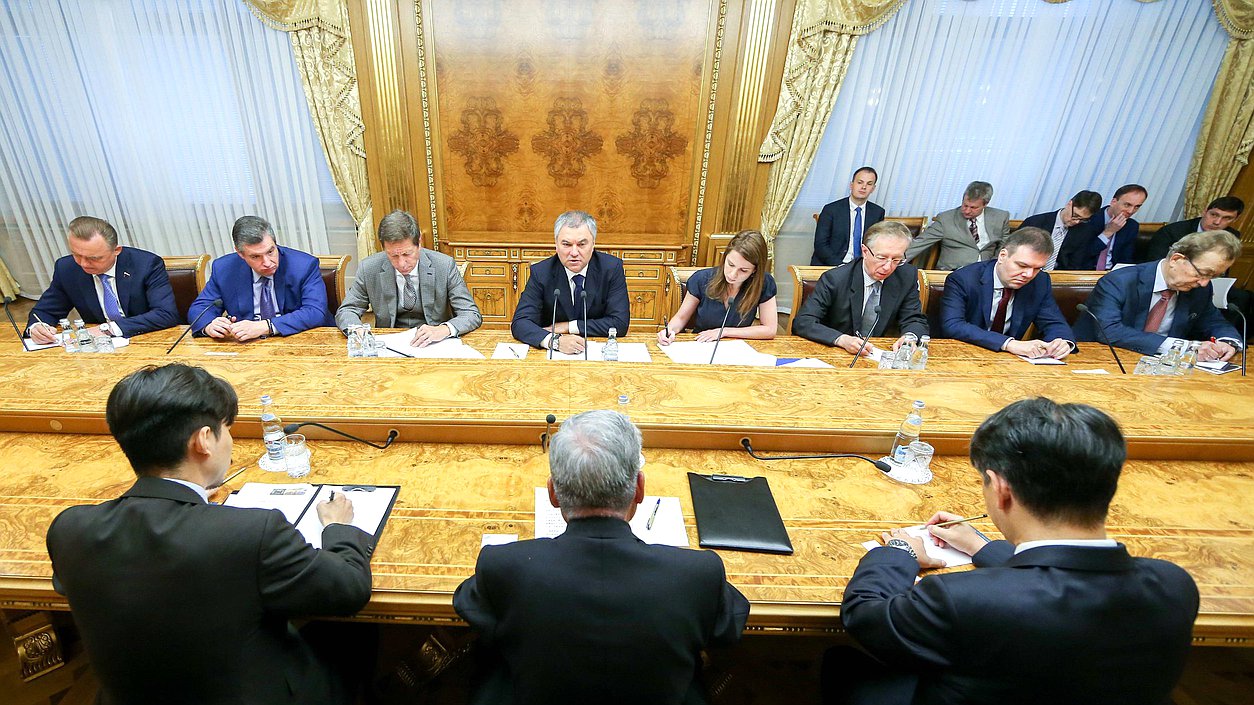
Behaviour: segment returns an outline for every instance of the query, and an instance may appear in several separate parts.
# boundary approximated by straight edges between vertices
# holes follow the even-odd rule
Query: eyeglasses
[[[1082,218],[1077,216],[1075,207],[1072,205],[1068,205],[1069,216],[1068,220],[1075,220],[1077,224],[1081,224],[1086,223],[1090,220],[1092,216],[1084,217]]]
[[[1190,265],[1194,269],[1195,273],[1199,279],[1210,280],[1221,275],[1217,273],[1207,272],[1202,272],[1194,263],[1190,258],[1185,257],[1185,259]]]
[[[905,263],[907,260],[903,258],[898,258],[894,259],[884,256],[875,254],[868,246],[863,245],[864,249],[871,255],[871,259],[880,264],[890,263],[895,267],[899,266]]]

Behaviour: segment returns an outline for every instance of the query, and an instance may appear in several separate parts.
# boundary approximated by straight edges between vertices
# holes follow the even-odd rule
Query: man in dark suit
[[[1138,184],[1129,184],[1121,187],[1116,191],[1108,206],[1087,222],[1071,228],[1059,250],[1057,270],[1088,270],[1109,271],[1117,264],[1130,264],[1134,262],[1136,241],[1139,231],[1139,223],[1132,217],[1147,200],[1147,190]]]
[[[568,211],[557,218],[554,228],[557,255],[531,265],[527,283],[514,312],[511,328],[514,338],[537,348],[549,349],[568,354],[582,353],[588,337],[606,337],[612,328],[619,337],[628,334],[630,310],[623,264],[619,258],[594,250],[597,233],[597,223],[590,214],[580,211]]]
[[[1060,359],[1073,352],[1075,337],[1054,299],[1049,275],[1042,271],[1053,250],[1049,232],[1035,227],[1024,227],[1011,234],[994,260],[967,265],[947,276],[941,303],[941,334],[989,349],[1035,358],[1048,356]],[[1036,324],[1039,339],[1020,340],[1032,324]]]
[[[326,290],[316,257],[294,249],[278,246],[270,223],[256,216],[242,216],[233,226],[232,237],[236,252],[214,260],[209,281],[190,307],[188,317],[193,323],[193,334],[245,342],[270,336],[291,335],[316,327],[333,325],[334,321],[328,309]],[[215,307],[213,302],[219,299],[224,302],[222,307]],[[212,308],[208,321],[201,313]]]
[[[868,229],[858,259],[823,273],[814,290],[796,314],[792,326],[793,334],[827,345],[839,347],[853,354],[870,354],[871,346],[862,347],[862,338],[911,333],[920,336],[928,334],[928,324],[921,308],[916,267],[905,263],[904,255],[911,240],[910,232],[902,223],[883,221]],[[894,344],[894,350],[902,343],[900,337]]]
[[[1241,254],[1241,242],[1226,230],[1189,234],[1172,245],[1166,258],[1110,272],[1099,280],[1086,304],[1100,323],[1110,344],[1148,355],[1163,353],[1177,340],[1203,341],[1198,356],[1199,361],[1229,360],[1241,345],[1239,335],[1213,305],[1213,288],[1209,280],[1222,275]],[[1098,340],[1092,317],[1079,316],[1074,329],[1080,341]]]
[[[315,614],[348,616],[362,608],[371,596],[371,536],[351,525],[352,505],[343,494],[315,508],[323,525],[322,550],[313,549],[280,512],[208,505],[208,492],[222,484],[230,463],[237,396],[229,383],[197,367],[176,364],[140,369],[117,383],[105,409],[108,426],[139,478],[123,496],[100,504],[67,508],[52,522],[46,538],[57,590],[66,595],[102,691],[100,700],[107,705],[177,702],[216,704],[351,703],[348,685],[288,622],[292,616]]]
[[[1174,243],[1189,234],[1196,232],[1227,230],[1239,239],[1241,235],[1240,231],[1230,226],[1244,211],[1244,203],[1240,198],[1229,196],[1214,199],[1200,217],[1171,223],[1162,227],[1152,236],[1144,256],[1139,262],[1156,261],[1167,257],[1169,249]]]
[[[71,254],[56,260],[52,282],[32,310],[27,322],[27,333],[34,342],[45,344],[55,342],[55,324],[74,308],[87,324],[101,324],[96,334],[129,337],[178,325],[180,318],[163,260],[151,252],[119,245],[117,233],[111,224],[99,218],[81,216],[71,221],[67,241]]]
[[[848,197],[826,204],[820,213],[816,226],[814,248],[811,266],[837,266],[850,261],[859,255],[864,231],[884,219],[885,211],[882,207],[868,200],[876,187],[878,175],[871,166],[863,166],[854,172]]]
[[[1031,227],[1040,228],[1050,234],[1053,251],[1044,267],[1044,271],[1054,271],[1057,267],[1058,255],[1063,242],[1072,229],[1088,222],[1101,207],[1102,198],[1098,192],[1083,190],[1075,195],[1062,209],[1033,215],[1023,221],[1021,228]]]
[[[474,574],[459,586],[452,601],[457,612],[479,635],[479,642],[503,661],[475,701],[539,705],[554,703],[624,704],[702,702],[696,679],[703,649],[738,642],[750,609],[744,596],[727,582],[722,562],[716,553],[647,544],[634,536],[628,523],[645,495],[640,432],[623,413],[599,409],[575,415],[562,424],[550,447],[549,499],[567,521],[566,531],[555,539],[540,539],[482,548]]]
[[[1107,414],[1084,404],[1061,404],[1038,398],[1017,401],[986,420],[971,439],[970,458],[981,477],[987,513],[1007,540],[991,542],[968,524],[934,526],[960,516],[940,511],[928,521],[933,540],[973,556],[975,571],[930,575],[915,584],[919,569],[941,567],[944,563],[928,556],[921,541],[898,529],[882,535],[887,545],[868,551],[845,588],[840,618],[850,634],[878,663],[851,649],[829,652],[824,667],[826,702],[997,704],[1166,704],[1184,668],[1200,600],[1195,582],[1183,569],[1167,561],[1132,557],[1125,546],[1107,537],[1104,524],[1125,458],[1125,442],[1118,426]]]

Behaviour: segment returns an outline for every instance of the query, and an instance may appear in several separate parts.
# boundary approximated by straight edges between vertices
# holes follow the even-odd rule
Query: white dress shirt
[[[1063,209],[1061,209],[1057,212],[1054,226],[1050,236],[1053,244],[1053,251],[1043,271],[1052,271],[1056,268],[1059,251],[1069,231],[1068,227],[1064,225],[1062,215]]]
[[[124,318],[126,313],[118,293],[116,274],[117,265],[115,259],[115,263],[105,274],[110,278],[110,284],[113,289],[113,293],[118,302],[119,308],[122,312]],[[99,274],[91,276],[102,313],[106,312],[104,290]],[[121,336],[122,332],[119,326],[113,322],[108,322],[101,325],[101,330],[107,330],[112,336]]]
[[[162,479],[185,486],[194,491],[207,503],[209,503],[208,492],[204,487],[192,482],[180,479],[168,477],[162,477]]]
[[[574,300],[575,290],[575,284],[573,280],[576,275],[585,275],[585,292],[587,285],[587,274],[588,264],[585,264],[584,268],[577,272],[572,272],[567,268],[563,267],[564,273],[566,274],[572,298],[572,307],[577,313],[574,320],[568,321],[568,330],[569,334],[578,335],[582,335],[577,321],[582,318],[582,308],[579,302]],[[542,346],[547,349],[550,345],[551,333],[542,341]]]
[[[1114,539],[1055,539],[1049,540],[1028,541],[1017,545],[1015,549],[1015,555],[1033,548],[1049,546],[1084,547],[1097,548],[1114,548],[1119,545]]]

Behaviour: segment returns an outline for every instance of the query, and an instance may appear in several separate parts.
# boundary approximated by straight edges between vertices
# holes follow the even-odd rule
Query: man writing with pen
[[[867,552],[844,591],[840,617],[850,635],[877,660],[849,648],[829,650],[824,662],[825,703],[1165,703],[1183,670],[1199,601],[1196,584],[1184,570],[1166,561],[1132,557],[1125,546],[1106,536],[1105,521],[1125,457],[1125,443],[1118,425],[1105,413],[1084,404],[1061,404],[1040,397],[1013,403],[985,421],[971,438],[970,459],[980,475],[987,512],[1006,540],[992,541],[950,512],[937,512],[928,522],[933,540],[973,556],[975,571],[926,576],[916,583],[919,570],[944,566],[926,554],[922,541],[896,529],[883,535],[886,545]]]

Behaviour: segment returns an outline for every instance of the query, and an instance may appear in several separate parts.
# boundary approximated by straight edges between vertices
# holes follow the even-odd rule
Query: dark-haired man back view
[[[1059,404],[1040,398],[1019,401],[988,418],[971,439],[971,461],[981,475],[987,512],[1007,540],[990,542],[968,524],[930,528],[934,539],[973,556],[975,571],[927,576],[915,583],[920,568],[940,567],[924,550],[921,541],[896,530],[883,536],[887,545],[867,552],[846,588],[840,616],[850,635],[879,662],[850,649],[830,651],[824,665],[825,702],[1009,704],[1167,704],[1170,692],[1182,673],[1199,604],[1197,587],[1187,572],[1167,561],[1131,557],[1125,546],[1106,537],[1104,523],[1125,457],[1124,439],[1116,423],[1101,411],[1082,404]],[[928,525],[960,518],[950,512],[937,512]]]
[[[120,497],[98,505],[71,507],[60,514],[48,529],[47,544],[54,571],[54,587],[66,595],[101,687],[100,701],[106,705],[168,703],[275,705],[285,703],[351,703],[352,693],[338,669],[317,653],[287,621],[293,615],[350,615],[365,605],[372,591],[369,564],[372,537],[351,525],[352,507],[343,494],[316,507],[323,525],[323,550],[313,549],[279,512],[209,505],[208,488],[220,486],[230,463],[232,440],[229,429],[237,412],[237,395],[227,382],[199,368],[176,364],[142,369],[121,380],[110,395],[105,412],[109,427],[137,474],[136,483]]]

